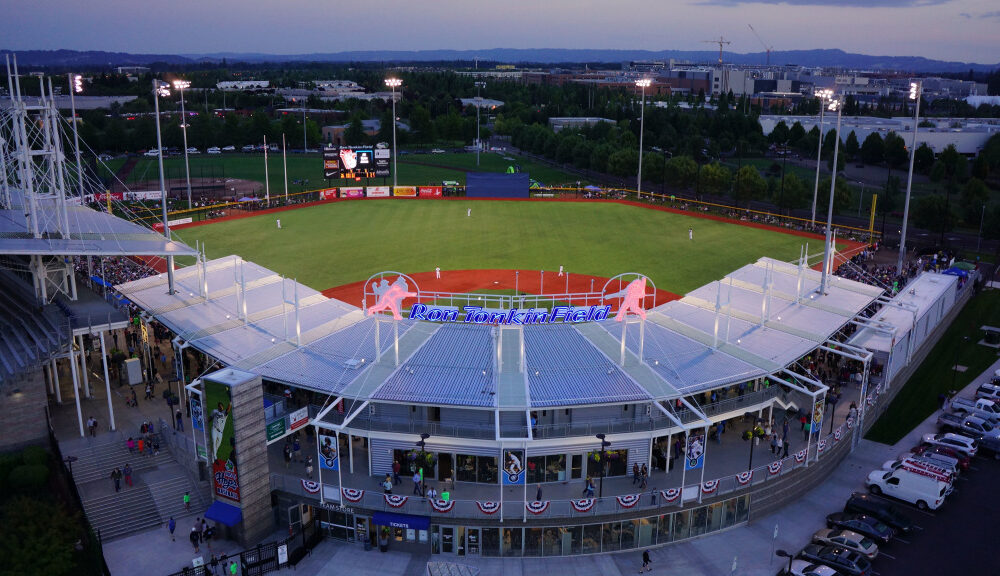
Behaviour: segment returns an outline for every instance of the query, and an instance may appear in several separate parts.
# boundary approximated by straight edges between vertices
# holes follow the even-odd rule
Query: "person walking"
[[[131,437],[129,437],[126,443],[128,449],[130,453],[134,453],[135,451],[136,445],[135,440]]]
[[[311,456],[307,456],[305,462],[305,469],[308,479],[312,480],[313,468],[313,461]]]
[[[543,493],[542,486],[541,484],[537,484],[536,487],[536,496],[535,501],[538,502],[542,501],[543,497]]]
[[[136,443],[139,455],[142,456],[144,453],[145,446],[145,442],[144,438],[140,437],[137,441]]]
[[[648,550],[644,550],[642,556],[642,565],[639,570],[639,574],[647,571],[651,571],[651,559]]]
[[[437,499],[438,497],[438,493],[434,487],[430,485],[427,489],[426,493],[426,497],[430,500],[432,501]]]
[[[191,497],[189,492],[185,492],[183,496],[183,501],[185,511],[190,510]]]
[[[297,462],[301,461],[300,450],[301,452],[301,446],[297,437],[293,441],[292,447],[293,453],[293,461]]]
[[[175,415],[175,429],[180,432],[184,432],[183,419],[183,415],[181,410],[177,408]]]
[[[96,437],[97,426],[98,424],[96,419],[92,415],[87,421],[89,432],[92,437]]]
[[[200,540],[199,533],[196,526],[192,526],[191,532],[189,534],[189,540],[194,548],[195,553],[200,553]]]
[[[392,495],[393,484],[390,475],[386,473],[386,476],[382,483],[384,494]]]
[[[585,486],[582,496],[586,498],[593,498],[595,489],[591,477],[588,476],[586,479]]]
[[[693,240],[693,228],[689,228],[689,240]]]
[[[412,479],[414,486],[414,495],[422,495],[421,485],[422,479],[419,471],[415,471]]]
[[[176,528],[176,523],[175,518],[171,516],[169,520],[167,525],[172,541],[175,541],[174,533]]]
[[[640,469],[638,463],[634,463],[632,468],[633,482],[633,486],[639,483],[640,479]]]
[[[122,471],[124,478],[126,486],[131,487],[133,486],[132,479],[132,468],[127,462]]]
[[[292,459],[292,448],[290,444],[286,442],[283,451],[285,465],[286,469],[288,469]]]
[[[804,423],[803,428],[803,440],[807,442],[811,431],[811,423],[812,422],[808,421]]]
[[[121,488],[122,472],[119,468],[115,467],[112,472],[110,476],[113,481],[114,488],[116,493],[120,491]]]
[[[770,449],[772,454],[776,454],[778,447],[778,438],[777,433],[772,433],[770,440]]]
[[[649,473],[647,464],[643,463],[640,474],[641,476],[641,483],[640,488],[644,490],[647,486],[647,484]]]
[[[401,484],[402,482],[401,478],[399,474],[401,467],[400,463],[398,459],[393,461],[392,472],[393,484]]]
[[[783,453],[782,458],[787,458],[788,456],[790,445],[789,440],[788,442],[787,436],[783,441]]]

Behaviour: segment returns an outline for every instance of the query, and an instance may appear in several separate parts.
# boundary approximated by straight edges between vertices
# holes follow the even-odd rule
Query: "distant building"
[[[120,66],[115,69],[117,74],[121,75],[125,75],[134,76],[142,75],[149,72],[151,68],[140,66]]]
[[[349,127],[350,123],[344,124],[324,126],[321,128],[322,140],[325,144],[337,146],[346,144],[344,134]],[[381,123],[379,119],[370,119],[361,121],[364,132],[368,137],[375,137],[381,131]],[[396,127],[397,131],[409,131],[409,125],[396,121]]]
[[[585,126],[592,126],[602,122],[615,124],[615,121],[610,119],[597,117],[550,117],[548,122],[554,133],[566,128],[579,128]]]
[[[266,80],[242,80],[240,81],[225,81],[217,83],[216,88],[220,90],[229,91],[252,91],[265,90],[270,88],[270,83]]]
[[[486,109],[490,110],[503,106],[504,102],[499,100],[484,98],[480,99],[472,98],[461,98],[460,101],[463,108],[470,106],[478,106],[482,109]]]

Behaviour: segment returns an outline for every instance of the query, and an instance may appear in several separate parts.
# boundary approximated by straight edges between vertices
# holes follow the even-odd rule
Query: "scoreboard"
[[[340,146],[325,148],[323,152],[324,177],[328,179],[351,179],[385,177],[390,176],[389,163],[391,152],[388,148],[376,146]]]

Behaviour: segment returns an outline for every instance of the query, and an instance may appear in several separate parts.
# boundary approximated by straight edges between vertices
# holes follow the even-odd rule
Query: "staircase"
[[[158,454],[139,455],[128,451],[124,438],[118,433],[91,440],[74,439],[61,445],[62,454],[75,456],[77,460],[73,463],[72,474],[79,491],[86,516],[104,540],[113,539],[165,524],[171,516],[178,520],[186,516],[202,515],[207,505],[203,496],[204,491],[191,480],[183,468],[177,464],[170,452],[168,443],[160,442]],[[115,493],[110,475],[115,467],[123,467],[127,462],[132,468],[133,487],[128,487],[122,480],[122,491]],[[190,510],[184,510],[183,495],[188,491],[192,497]]]

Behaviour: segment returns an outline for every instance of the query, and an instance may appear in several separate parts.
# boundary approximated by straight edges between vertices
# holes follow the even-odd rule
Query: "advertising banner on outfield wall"
[[[377,197],[387,197],[391,196],[391,187],[387,186],[370,186],[366,188],[366,194],[368,198]]]
[[[396,186],[393,193],[394,197],[417,197],[417,188],[412,186]]]
[[[364,187],[342,187],[340,190],[340,198],[360,198],[364,197]]]
[[[336,199],[338,196],[338,188],[330,188],[324,189],[318,191],[320,200],[327,200]]]
[[[442,197],[442,187],[438,186],[432,186],[430,187],[419,187],[418,190],[419,197],[423,198],[426,197]]]

